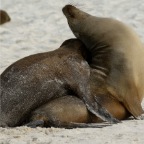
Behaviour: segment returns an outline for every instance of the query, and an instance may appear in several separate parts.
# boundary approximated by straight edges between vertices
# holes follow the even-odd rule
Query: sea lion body
[[[80,123],[85,123],[85,127],[86,126],[88,125],[86,123],[90,122],[90,116],[85,104],[84,104],[82,100],[73,95],[66,96],[60,97],[53,100],[38,108],[30,114],[30,117],[28,121],[29,122],[31,122],[25,125],[32,127],[40,126],[47,127],[52,126],[61,127],[72,128],[76,127],[73,125],[72,127],[72,123],[77,124],[75,123],[79,123],[77,126],[78,128]],[[41,125],[37,125],[41,120],[42,124]]]
[[[96,110],[100,105],[98,107],[92,96],[89,89],[89,81],[90,69],[88,64],[85,60],[83,56],[84,49],[83,46],[84,46],[80,41],[75,39],[65,41],[60,48],[54,51],[45,53],[36,54],[22,59],[16,62],[7,68],[1,75],[1,85],[0,89],[1,93],[0,100],[1,100],[0,107],[0,126],[7,126],[11,127],[21,125],[26,118],[32,111],[51,100],[61,96],[70,95],[74,93],[79,98],[83,99],[87,107],[92,113],[97,114],[102,116],[106,114],[105,118],[111,121],[111,115],[107,114],[107,111],[102,109],[102,114],[94,110],[96,106]],[[116,120],[112,118],[112,122]]]
[[[7,12],[3,10],[0,10],[0,25],[4,24],[5,23],[10,21],[11,20]]]
[[[103,123],[103,120],[89,112],[84,102],[79,98],[73,95],[72,96],[68,95],[66,96],[60,97],[50,101],[47,103],[39,107],[31,113],[29,118],[28,119],[26,124],[24,124],[24,125],[35,128],[36,127],[38,126],[43,127],[49,127],[53,126],[55,127],[74,128],[85,128],[89,127],[94,128],[100,128],[104,127],[108,125],[108,123]],[[103,99],[105,99],[105,101],[102,101],[101,104],[102,106],[111,111],[108,111],[118,119],[121,120],[125,119],[129,116],[125,107],[118,101],[114,99],[110,99],[110,98],[105,96]],[[118,108],[116,109],[112,109],[110,103],[114,106]]]
[[[144,59],[144,49],[142,43],[136,33],[130,28],[121,22],[110,18],[103,18],[92,16],[80,10],[75,7],[70,5],[66,5],[63,9],[63,13],[64,13],[68,21],[70,27],[75,36],[83,42],[92,55],[92,59],[90,65],[94,69],[96,77],[95,81],[97,81],[98,77],[102,79],[103,83],[105,86],[105,93],[109,92],[113,97],[120,101],[135,118],[141,115],[143,112],[141,105],[142,100],[144,95],[144,65],[143,67]]]
[[[74,91],[78,93],[77,89],[80,85],[84,87],[82,82],[84,78],[89,76],[89,68],[87,63],[78,52],[81,46],[79,43],[76,48],[77,49],[72,50],[74,45],[69,48],[62,48],[66,46],[64,46],[52,52],[36,54],[25,58],[20,60],[13,64],[4,71],[1,76],[1,117],[0,122],[4,123],[8,126],[16,126],[20,124],[23,120],[23,118],[27,116],[31,111],[47,102],[51,99],[62,96],[66,95]],[[81,77],[80,69],[85,76],[85,77]],[[74,85],[73,89],[70,88]]]

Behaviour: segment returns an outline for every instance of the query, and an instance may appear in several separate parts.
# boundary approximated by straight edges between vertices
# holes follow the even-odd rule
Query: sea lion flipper
[[[63,122],[55,120],[53,121],[49,121],[50,126],[62,128],[72,129],[73,128],[102,128],[107,126],[111,126],[113,124],[103,123],[98,124],[94,123],[84,123],[70,122]]]
[[[119,123],[120,121],[112,116],[107,110],[107,109],[102,106],[101,105],[98,100],[96,96],[95,99],[96,103],[95,101],[96,110],[99,118],[100,117],[102,120],[108,121],[112,123]]]
[[[65,127],[70,129],[71,128],[101,128],[109,126],[111,126],[111,124],[103,124],[89,123],[72,123],[64,124],[65,123],[61,124],[60,128],[61,127],[64,127],[65,129]]]
[[[88,110],[96,116],[100,118],[104,121],[106,121],[112,123],[119,123],[120,121],[112,116],[107,110],[108,109],[106,109],[98,102],[90,99],[90,98],[86,100],[85,99],[85,103]],[[92,101],[89,101],[90,100]]]
[[[143,112],[142,106],[141,105],[141,101],[139,96],[139,92],[134,82],[130,81],[131,82],[127,83],[127,85],[129,88],[128,90],[128,87],[125,91],[126,94],[123,100],[123,103],[124,105],[127,109],[134,117],[135,118],[136,118],[142,114]]]
[[[102,106],[98,101],[96,97],[95,98],[95,102],[87,103],[86,104],[87,107],[89,111],[95,115],[100,118],[104,121],[106,121],[112,123],[119,123],[120,121],[112,116],[107,110],[107,109]]]
[[[62,128],[72,129],[73,128],[102,128],[107,126],[111,126],[111,124],[105,123],[98,124],[94,123],[83,123],[69,122],[52,121],[50,121],[49,126],[57,127]],[[33,128],[39,127],[43,127],[44,125],[44,121],[40,120],[35,120],[37,121],[33,121],[27,124],[25,124],[25,126]]]
[[[25,126],[33,128],[35,128],[39,126],[39,127],[43,127],[44,125],[44,121],[42,120],[37,120],[35,121],[30,122],[26,124],[25,125]]]
[[[125,107],[128,109],[128,110],[134,117],[135,118],[139,117],[144,111],[143,111],[140,101],[139,102],[138,97],[134,96],[132,99],[130,96],[131,95],[127,96],[124,102],[123,102]]]

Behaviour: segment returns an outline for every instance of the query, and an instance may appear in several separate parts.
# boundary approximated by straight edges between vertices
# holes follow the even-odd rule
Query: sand
[[[2,0],[0,7],[8,12],[11,18],[11,22],[4,25],[0,26],[0,74],[8,66],[17,60],[26,56],[37,53],[42,52],[50,51],[55,49],[59,47],[64,40],[74,37],[67,24],[66,18],[62,14],[61,10],[64,5],[70,3],[75,5],[91,14],[98,16],[103,16],[112,17],[122,21],[132,26],[139,35],[144,43],[144,0],[110,0],[112,1],[104,0],[84,0],[80,1],[72,0],[18,0],[9,1],[11,0]],[[144,144],[144,120],[136,120],[132,119],[121,122],[122,123],[100,129],[96,128],[74,129],[46,128],[39,128],[33,129],[25,127],[20,127],[8,129],[6,128],[0,128],[0,144],[53,144],[57,143],[62,144],[68,143],[69,144],[79,144],[77,143],[86,144],[95,144],[93,143],[102,144]],[[144,106],[144,100],[142,104]]]

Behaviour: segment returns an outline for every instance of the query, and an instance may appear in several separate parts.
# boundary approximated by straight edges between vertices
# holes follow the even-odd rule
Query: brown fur
[[[102,83],[103,87],[101,95],[97,90],[96,94],[98,97],[102,95],[101,99],[99,100],[102,105],[101,101],[105,101],[105,98],[112,99],[108,102],[111,106],[107,107],[108,111],[113,111],[112,108],[119,112],[118,118],[125,118],[125,112],[121,116],[121,112],[126,108],[135,118],[141,115],[143,112],[141,105],[142,100],[144,95],[144,66],[143,68],[144,60],[144,49],[142,44],[139,38],[135,32],[130,28],[121,22],[110,18],[103,18],[92,16],[82,11],[71,5],[67,5],[63,8],[63,12],[67,19],[70,27],[75,36],[83,42],[92,55],[92,60],[90,63],[90,65],[93,69],[95,77],[93,80],[98,86],[98,83]],[[113,103],[113,98],[121,102],[117,104]],[[115,111],[113,116],[117,117],[117,113]],[[97,87],[101,90],[101,85]],[[119,108],[118,104],[121,104]]]
[[[4,24],[5,23],[10,21],[10,18],[7,12],[3,10],[0,10],[0,25]]]
[[[31,123],[26,124],[26,125],[31,127],[35,127],[39,126],[46,127],[52,126],[69,128],[80,127],[98,127],[108,126],[103,124],[99,125],[96,124],[94,125],[90,123],[98,123],[103,122],[103,120],[94,115],[87,110],[86,106],[81,99],[78,98],[74,96],[66,96],[58,98],[57,98],[45,104],[38,108],[30,114],[30,119],[27,121]],[[101,103],[105,108],[109,110],[110,113],[120,120],[126,119],[129,115],[127,111],[120,102],[114,99],[110,99],[110,97],[104,97],[100,98],[102,99]],[[42,123],[43,124],[38,125],[39,123],[40,120]],[[113,106],[113,108],[110,107]]]
[[[50,126],[54,126],[61,127],[66,124],[67,124],[67,127],[69,127],[70,123],[86,123],[90,122],[89,112],[88,111],[85,105],[82,100],[74,96],[72,96],[68,95],[70,96],[65,96],[58,98],[55,99],[40,107],[30,114],[30,120],[31,122],[40,121],[40,120],[45,122],[44,123],[42,126],[46,127]],[[26,125],[31,126],[36,127],[30,123]]]
[[[16,62],[10,66],[2,73],[0,78],[1,80],[1,84],[0,89],[1,93],[0,98],[1,101],[0,106],[0,126],[16,126],[20,125],[24,122],[26,118],[32,111],[53,99],[63,96],[73,94],[78,97],[82,99],[85,103],[89,111],[100,117],[105,120],[112,122],[117,122],[117,120],[112,117],[105,109],[101,107],[101,105],[96,103],[93,95],[91,94],[90,89],[89,79],[90,73],[90,69],[88,64],[85,60],[85,58],[83,54],[85,50],[84,46],[79,40],[75,39],[71,39],[64,42],[60,48],[54,51],[32,55],[24,58]]]

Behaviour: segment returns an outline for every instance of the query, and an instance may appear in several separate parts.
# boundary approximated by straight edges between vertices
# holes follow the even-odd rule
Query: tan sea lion
[[[92,124],[96,118],[87,110],[86,106],[82,100],[73,95],[66,96],[60,97],[48,102],[35,110],[30,114],[30,117],[28,121],[30,121],[31,122],[25,125],[34,128],[38,126],[45,127],[49,127],[53,126],[56,127],[73,128],[80,127],[78,128],[92,127],[100,128],[111,125],[109,124],[104,123],[96,124]],[[93,117],[93,121],[92,119]]]
[[[86,45],[87,49],[91,52],[92,58],[90,65],[93,69],[93,73],[95,73],[96,77],[94,81],[97,81],[99,76],[99,78],[105,86],[104,91],[106,92],[100,96],[97,92],[97,97],[96,97],[99,101],[103,101],[102,97],[107,93],[109,93],[115,99],[121,102],[134,117],[136,118],[142,114],[143,110],[141,104],[144,94],[144,49],[142,43],[136,33],[129,27],[121,22],[111,18],[106,18],[96,17],[89,14],[71,5],[67,5],[63,8],[63,12],[67,19],[70,27],[75,36],[79,39]],[[109,102],[112,107],[107,110],[111,112],[111,109],[117,109],[117,105],[113,105]]]
[[[3,10],[0,10],[0,25],[4,24],[5,23],[10,21],[11,20],[7,12]]]
[[[97,116],[104,120],[111,122],[119,122],[114,118],[99,104],[95,101],[94,97],[91,93],[89,84],[90,68],[88,64],[85,59],[84,48],[85,50],[83,43],[76,39],[71,39],[64,42],[60,48],[51,52],[42,53],[29,56],[22,59],[9,66],[0,76],[1,82],[0,89],[1,93],[0,98],[1,103],[0,104],[0,126],[7,126],[11,127],[21,125],[25,119],[32,111],[46,103],[51,100],[62,96],[74,94],[76,96],[82,99],[86,105],[89,111],[90,111]]]

